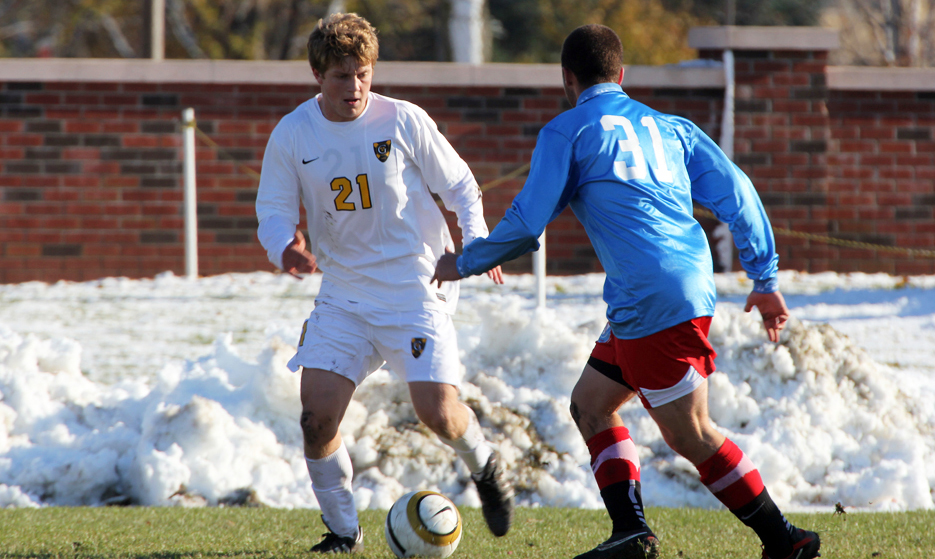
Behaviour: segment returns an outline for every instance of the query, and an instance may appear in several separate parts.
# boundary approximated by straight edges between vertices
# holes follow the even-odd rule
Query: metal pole
[[[184,160],[183,164],[184,186],[184,213],[185,235],[185,264],[186,276],[191,279],[196,279],[198,275],[197,232],[196,191],[195,158],[195,112],[193,108],[185,108],[182,114],[184,126],[183,133],[183,142]]]
[[[533,271],[535,276],[537,300],[537,307],[542,308],[546,307],[546,287],[545,283],[546,271],[546,234],[544,230],[538,240],[540,244],[539,249],[533,253]]]

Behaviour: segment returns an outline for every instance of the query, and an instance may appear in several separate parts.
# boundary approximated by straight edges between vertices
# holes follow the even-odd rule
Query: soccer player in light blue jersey
[[[545,227],[568,205],[584,226],[606,273],[604,290],[608,323],[571,395],[571,413],[590,450],[592,470],[613,524],[611,538],[576,559],[621,559],[657,557],[659,543],[643,516],[638,451],[616,410],[637,395],[659,427],[668,445],[695,465],[705,486],[763,541],[763,559],[807,559],[819,556],[819,534],[793,527],[774,504],[750,458],[711,425],[707,405],[707,376],[714,371],[715,353],[707,338],[716,298],[710,250],[702,228],[693,216],[693,201],[709,208],[730,227],[742,264],[754,285],[745,309],[758,308],[770,340],[777,342],[789,314],[776,280],[778,258],[769,221],[751,182],[697,126],[683,118],[661,113],[629,98],[622,90],[622,45],[615,32],[602,25],[585,25],[567,36],[561,55],[564,90],[573,108],[552,120],[539,134],[527,181],[503,219],[487,237],[474,240],[461,255],[442,255],[433,278],[440,283],[478,274],[535,249]]]

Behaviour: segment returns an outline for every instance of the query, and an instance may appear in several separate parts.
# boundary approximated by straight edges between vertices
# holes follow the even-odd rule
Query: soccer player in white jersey
[[[454,246],[444,218],[433,197],[434,192],[457,216],[465,245],[488,233],[483,217],[480,190],[471,172],[424,111],[413,104],[372,93],[370,87],[378,52],[377,34],[368,21],[354,14],[336,14],[319,21],[308,40],[309,63],[322,92],[284,117],[272,132],[264,157],[256,206],[259,223],[258,235],[272,263],[292,275],[322,270],[322,285],[313,311],[303,327],[297,352],[287,365],[294,371],[301,369],[302,430],[308,470],[328,531],[312,552],[337,553],[360,551],[363,544],[352,491],[352,463],[338,428],[358,384],[384,364],[408,383],[415,414],[466,462],[477,488],[488,527],[496,537],[506,534],[512,522],[514,492],[505,479],[501,460],[486,441],[473,411],[458,400],[461,377],[456,335],[450,314],[459,298],[456,283],[437,289],[430,280],[437,260]],[[307,241],[298,229],[301,203],[305,207],[310,237]],[[487,276],[502,284],[500,268],[493,268]]]
[[[692,200],[710,208],[731,229],[743,266],[754,285],[745,309],[759,308],[769,339],[776,342],[789,314],[776,280],[778,259],[769,222],[752,183],[699,128],[688,120],[656,111],[628,97],[622,90],[622,44],[613,30],[599,24],[577,28],[565,40],[561,57],[564,88],[572,109],[553,119],[539,134],[526,184],[492,234],[464,247],[462,256],[444,255],[433,277],[444,282],[479,273],[535,248],[545,226],[569,205],[584,226],[607,275],[604,291],[608,322],[571,396],[571,413],[590,451],[591,467],[612,522],[611,538],[575,559],[640,559],[657,557],[658,540],[645,519],[641,496],[639,452],[616,410],[637,395],[671,448],[694,464],[703,484],[762,540],[764,559],[809,559],[819,556],[819,534],[792,526],[773,502],[751,460],[709,422],[706,378],[714,369],[715,352],[707,338],[716,299],[712,261],[705,234],[693,216]]]

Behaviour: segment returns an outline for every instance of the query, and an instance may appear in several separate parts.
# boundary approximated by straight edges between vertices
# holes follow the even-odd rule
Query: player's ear
[[[563,84],[569,88],[573,87],[575,78],[574,74],[568,69],[563,66],[561,69],[562,71]]]
[[[624,68],[622,67],[621,66],[619,76],[617,80],[617,84],[620,85],[622,85],[622,83],[624,75]]]
[[[313,68],[312,67],[312,71],[314,76],[316,80],[319,84],[322,84],[323,80],[323,76],[317,69]]]

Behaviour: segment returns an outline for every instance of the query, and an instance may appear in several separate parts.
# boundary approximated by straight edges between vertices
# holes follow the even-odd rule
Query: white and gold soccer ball
[[[462,522],[460,514],[454,503],[442,494],[432,491],[418,491],[405,494],[393,504],[387,516],[385,524],[385,537],[390,548],[397,557],[402,558],[416,557],[439,558],[449,557],[456,549],[462,537]]]

